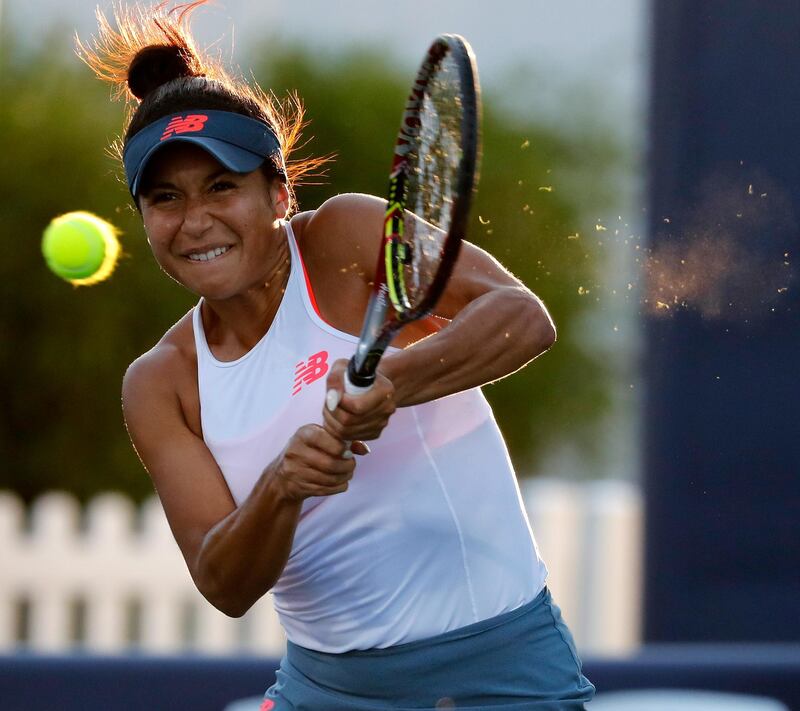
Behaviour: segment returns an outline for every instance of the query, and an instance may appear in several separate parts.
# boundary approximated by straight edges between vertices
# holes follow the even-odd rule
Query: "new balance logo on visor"
[[[179,134],[195,132],[203,130],[205,124],[208,119],[207,115],[194,114],[183,117],[179,116],[175,117],[170,121],[160,139],[162,141],[170,137],[175,134]]]
[[[296,366],[295,371],[294,388],[291,395],[295,395],[301,390],[304,385],[309,385],[323,376],[328,372],[329,367],[327,362],[328,356],[328,351],[321,351],[310,356],[307,361],[300,361]]]

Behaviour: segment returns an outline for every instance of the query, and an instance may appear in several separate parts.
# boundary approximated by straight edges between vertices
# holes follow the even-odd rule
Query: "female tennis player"
[[[509,375],[551,347],[556,330],[541,301],[484,251],[466,243],[434,316],[401,330],[380,365],[374,388],[358,398],[344,393],[343,381],[371,291],[370,282],[385,202],[366,195],[338,195],[314,210],[296,213],[292,184],[322,162],[289,160],[303,120],[299,102],[287,111],[258,88],[232,77],[195,47],[187,23],[196,1],[172,11],[134,7],[117,11],[116,29],[100,15],[99,35],[78,49],[91,68],[135,99],[120,147],[127,181],[155,258],[166,274],[200,297],[197,305],[129,368],[123,382],[123,408],[131,440],[153,481],[197,589],[219,610],[238,618],[269,590],[288,638],[288,649],[261,709],[334,711],[399,708],[582,709],[595,690],[582,673],[572,638],[545,586],[546,570],[533,539],[503,440],[479,386]]]

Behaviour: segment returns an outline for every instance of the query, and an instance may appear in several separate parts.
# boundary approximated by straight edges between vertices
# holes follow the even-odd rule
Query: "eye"
[[[236,185],[232,181],[226,180],[219,180],[214,182],[211,186],[210,190],[213,192],[223,192],[229,190],[235,189]]]
[[[172,201],[176,199],[176,194],[172,192],[164,191],[155,191],[148,196],[148,201],[152,204],[158,204]]]

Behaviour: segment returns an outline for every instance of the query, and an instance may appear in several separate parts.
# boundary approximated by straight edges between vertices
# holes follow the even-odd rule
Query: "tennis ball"
[[[42,251],[48,266],[55,274],[75,285],[88,285],[97,283],[107,278],[113,271],[119,255],[120,247],[117,237],[118,231],[114,226],[93,214],[85,211],[76,211],[64,214],[53,219],[44,231],[42,242]]]

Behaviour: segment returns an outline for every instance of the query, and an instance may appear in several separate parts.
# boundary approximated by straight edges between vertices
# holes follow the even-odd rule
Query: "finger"
[[[348,452],[345,449],[345,444],[341,443],[340,448],[340,452],[334,455],[327,454],[317,450],[310,450],[305,461],[307,466],[325,475],[342,475],[350,472],[355,468],[355,463],[352,458],[352,454],[346,456]]]
[[[305,433],[304,441],[310,448],[319,450],[321,452],[332,457],[340,458],[346,447],[341,436],[340,438],[335,432],[318,425],[310,425]]]
[[[372,388],[364,394],[352,395],[345,394],[341,397],[335,414],[339,415],[344,413],[359,416],[372,411],[385,411],[390,414],[395,410],[394,397],[394,385],[384,377],[379,377]],[[341,421],[347,418],[339,417]]]
[[[313,496],[328,496],[345,492],[349,487],[349,481],[341,481],[341,480],[336,483],[328,485],[311,485],[302,488],[302,495],[307,498]]]
[[[336,412],[330,412],[327,408],[323,410],[323,428],[334,437],[340,440],[345,440],[343,433],[344,424],[339,419]]]
[[[355,462],[352,458],[346,459],[338,455],[329,455],[319,450],[308,448],[300,452],[294,453],[287,453],[288,466],[286,470],[290,477],[304,480],[318,484],[324,484],[327,477],[339,477],[351,474],[355,467]]]
[[[386,413],[376,412],[360,418],[340,411],[333,413],[323,413],[323,428],[333,437],[342,441],[349,441],[361,439],[375,439],[374,433],[383,430],[388,423],[390,415]],[[365,436],[373,432],[371,437]]]
[[[348,427],[360,424],[386,416],[392,411],[392,404],[383,397],[377,397],[370,393],[362,396],[351,396],[345,395],[334,412],[330,413],[342,426]]]
[[[364,456],[370,453],[370,449],[368,445],[364,442],[360,440],[356,440],[351,443],[350,450],[355,454],[360,456]]]
[[[344,375],[348,362],[346,359],[338,359],[332,365],[329,371],[326,381],[326,393],[325,410],[332,412],[336,409],[344,392]]]
[[[338,410],[334,413],[324,413],[324,429],[334,437],[342,441],[365,440],[376,439],[387,425],[389,420],[389,415],[380,413],[372,413],[365,419],[360,419]],[[343,419],[347,420],[347,424],[343,423]]]
[[[318,495],[323,495],[328,496],[343,493],[348,490],[349,486],[349,482],[345,482],[334,487],[330,487],[320,494]]]
[[[350,481],[354,476],[356,465],[353,460],[335,460],[331,465],[331,469],[323,471],[315,470],[307,470],[305,481],[316,486],[327,487],[332,487],[339,486],[341,483]]]
[[[351,470],[342,474],[333,474],[327,475],[320,481],[324,486],[331,487],[337,487],[344,483],[351,481],[354,475],[355,465]]]

